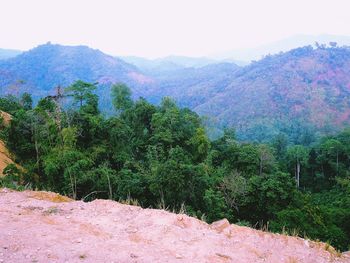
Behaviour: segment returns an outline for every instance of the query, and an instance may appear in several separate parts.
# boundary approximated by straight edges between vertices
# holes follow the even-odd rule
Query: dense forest
[[[111,88],[114,115],[106,117],[99,110],[99,97],[95,94],[96,84],[78,81],[63,91],[58,89],[56,95],[41,98],[34,108],[31,94],[25,93],[19,97],[9,96],[0,98],[0,109],[11,114],[13,118],[9,126],[2,125],[1,138],[15,155],[18,163],[22,165],[23,169],[10,165],[3,170],[6,175],[0,182],[0,186],[49,190],[87,201],[97,198],[106,198],[150,207],[168,209],[172,211],[184,211],[188,214],[210,222],[226,217],[232,222],[270,231],[292,234],[328,242],[340,250],[348,250],[350,242],[350,130],[346,129],[335,135],[317,138],[307,131],[298,133],[303,139],[296,145],[292,133],[279,133],[266,144],[238,141],[234,129],[227,128],[221,138],[210,141],[200,117],[194,112],[186,108],[180,108],[170,98],[165,97],[158,106],[151,104],[144,99],[132,100],[130,88],[123,84],[115,84]]]

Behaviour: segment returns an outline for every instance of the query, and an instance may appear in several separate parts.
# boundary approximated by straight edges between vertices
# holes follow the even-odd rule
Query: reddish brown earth
[[[0,177],[4,176],[3,175],[3,169],[9,164],[13,164],[14,162],[12,157],[5,145],[5,144],[1,139],[0,141]],[[6,112],[0,111],[0,119],[1,117],[3,121],[3,125],[8,126],[12,118],[12,116]]]
[[[31,191],[17,192],[6,189],[0,189],[0,262],[180,262],[335,262],[350,262],[350,257],[344,254],[339,254],[332,248],[322,243],[309,241],[299,238],[269,233],[229,224],[225,219],[210,225],[186,215],[170,213],[162,210],[146,209],[105,200],[98,200],[88,203],[80,201],[73,201],[68,198],[52,193]]]

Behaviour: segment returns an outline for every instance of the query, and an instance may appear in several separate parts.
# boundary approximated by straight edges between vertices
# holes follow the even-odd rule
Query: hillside
[[[221,88],[227,86],[232,80],[235,71],[237,71],[240,67],[233,63],[217,63],[198,68],[193,68],[193,67],[176,70],[169,72],[164,72],[155,77],[153,82],[147,85],[146,97],[152,101],[158,103],[162,97],[167,96],[174,98],[179,105],[187,107],[194,108],[206,102],[210,98],[214,96],[219,92]]]
[[[16,192],[5,189],[0,189],[0,222],[1,226],[0,257],[0,262],[138,262],[319,262],[350,262],[350,257],[346,254],[340,254],[331,247],[322,243],[276,234],[269,233],[229,224],[225,219],[209,225],[201,221],[182,214],[174,214],[162,210],[146,209],[105,200],[98,200],[88,203],[76,201],[48,192]]]
[[[33,49],[14,58],[0,62],[0,94],[12,93],[16,94],[22,91],[29,91],[36,98],[49,94],[56,85],[66,86],[78,79],[90,82],[99,82],[98,94],[102,111],[111,113],[109,83],[123,82],[131,87],[134,98],[143,97],[153,103],[159,103],[162,97],[170,96],[181,106],[185,106],[210,119],[210,126],[217,128],[228,126],[235,127],[240,139],[264,141],[275,136],[281,131],[287,134],[299,133],[307,129],[309,134],[326,134],[350,124],[349,102],[350,98],[350,49],[346,47],[326,47],[321,45],[318,49],[308,46],[264,58],[244,67],[240,67],[233,63],[222,63],[212,64],[202,67],[189,67],[171,58],[153,61],[137,58],[129,58],[129,62],[140,65],[140,69],[119,59],[84,46],[71,47],[47,44]],[[199,61],[194,60],[190,63],[205,63],[200,58]]]
[[[261,60],[243,68],[235,72],[231,82],[212,97],[208,97],[206,102],[194,108],[195,112],[213,117],[220,121],[222,125],[231,125],[243,132],[258,126],[260,130],[269,129],[271,133],[277,133],[284,123],[307,123],[316,127],[320,130],[330,128],[341,127],[350,123],[349,103],[350,99],[350,48],[322,48],[314,49],[309,46],[272,56],[268,56]]]
[[[139,84],[149,81],[136,67],[125,62],[119,59],[105,54],[100,51],[89,48],[85,46],[64,46],[47,43],[47,44],[39,46],[16,57],[0,62],[0,80],[1,94],[21,92],[22,91],[28,91],[32,93],[36,96],[42,96],[47,94],[58,85],[67,86],[80,79],[89,82],[98,82],[101,84],[106,84],[118,82],[123,82],[135,87],[136,92]]]

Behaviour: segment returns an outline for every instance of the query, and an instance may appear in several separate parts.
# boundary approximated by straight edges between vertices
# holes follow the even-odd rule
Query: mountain
[[[235,126],[241,132],[248,134],[250,129],[257,129],[258,133],[263,134],[263,130],[267,130],[271,133],[278,132],[285,123],[298,125],[303,124],[311,125],[320,129],[332,129],[350,124],[350,47],[334,47],[330,48],[320,47],[315,49],[311,45],[271,56],[267,56],[263,59],[238,70],[231,77],[232,81],[213,96],[207,98],[205,102],[193,109],[200,114],[210,116],[217,120],[223,125]]]
[[[0,60],[2,60],[14,57],[22,53],[22,51],[9,49],[1,49],[0,47]]]
[[[236,128],[239,138],[260,141],[275,136],[281,131],[289,134],[291,129],[300,133],[314,134],[318,131],[324,135],[350,124],[350,48],[320,45],[316,48],[312,46],[307,46],[274,55],[269,55],[244,67],[240,67],[233,63],[214,63],[201,67],[188,67],[171,62],[162,61],[153,69],[150,60],[133,58],[134,63],[149,65],[137,67],[120,59],[105,54],[100,51],[81,46],[74,47],[46,44],[12,58],[0,62],[0,94],[6,94],[12,92],[29,91],[37,98],[48,94],[58,85],[66,86],[79,79],[91,82],[99,82],[98,93],[103,111],[110,112],[110,83],[123,82],[130,86],[135,98],[141,96],[154,103],[159,103],[162,97],[167,96],[174,98],[179,105],[189,107],[211,121],[208,125],[217,128],[232,126]]]
[[[322,44],[318,48],[307,46],[274,55],[270,55],[245,67],[240,67],[231,63],[212,64],[201,68],[186,68],[173,71],[157,76],[152,83],[147,86],[146,98],[157,104],[163,96],[169,96],[175,99],[179,105],[189,107],[209,120],[208,125],[216,128],[220,128],[228,126],[236,129],[238,137],[243,140],[253,140],[262,141],[272,138],[281,132],[295,136],[293,142],[306,143],[312,139],[305,138],[333,132],[350,124],[350,47],[327,47]]]
[[[189,68],[194,68],[196,69],[205,67],[211,65],[215,64],[228,63],[234,64],[242,66],[248,64],[244,62],[231,59],[226,59],[218,60],[205,57],[196,57],[174,56],[163,57],[165,58],[151,59],[147,59],[139,57],[120,57],[125,61],[136,66],[145,73],[155,77],[162,77],[162,75],[172,74],[175,71],[181,72],[182,69]]]
[[[206,102],[210,98],[218,93],[220,89],[228,85],[232,80],[235,71],[237,71],[240,67],[232,63],[220,63],[216,64],[213,64],[198,68],[185,68],[161,74],[154,78],[154,80],[151,84],[147,85],[147,91],[145,94],[146,98],[150,99],[152,102],[159,103],[162,97],[167,96],[172,97],[181,106],[193,108]]]
[[[183,67],[192,67],[197,68],[206,66],[210,64],[217,63],[219,62],[217,61],[209,58],[203,57],[195,57],[177,56],[168,56],[158,60],[165,62],[170,62],[174,63]]]
[[[105,54],[100,51],[84,46],[64,46],[47,43],[23,53],[15,57],[0,62],[0,80],[1,94],[12,92],[11,89],[17,89],[29,91],[35,95],[40,96],[50,93],[57,85],[68,86],[78,79],[90,82],[98,82],[103,85],[118,82],[122,82],[126,83],[134,88],[134,93],[138,92],[137,88],[142,84],[152,80],[140,72],[135,66],[127,63],[122,60]],[[24,84],[20,84],[23,80]]]
[[[175,62],[161,59],[156,59],[152,60],[139,57],[134,57],[131,56],[127,57],[121,57],[123,60],[139,68],[139,69],[147,74],[154,75],[156,76],[165,73],[184,68],[184,66],[176,63]]]
[[[338,252],[328,244],[295,237],[271,233],[231,224],[225,219],[209,224],[192,217],[182,214],[176,214],[161,210],[143,208],[119,203],[109,200],[95,200],[91,202],[75,201],[63,196],[51,192],[25,191],[19,192],[7,189],[0,189],[0,197],[1,250],[0,259],[4,262],[85,262],[89,263],[102,262],[247,262],[318,262],[322,263],[331,262],[349,262],[350,256],[348,252],[342,253]]]
[[[67,86],[79,79],[90,82],[99,82],[99,87],[97,92],[100,97],[101,104],[104,110],[109,107],[105,106],[110,102],[110,95],[109,84],[122,81],[130,86],[135,97],[142,96],[157,104],[163,96],[172,96],[182,105],[194,107],[204,102],[208,96],[213,96],[217,89],[228,84],[227,80],[239,67],[232,63],[211,64],[200,68],[200,63],[206,64],[212,62],[203,58],[196,59],[192,58],[176,57],[177,61],[182,61],[182,66],[170,61],[173,57],[151,61],[146,59],[129,57],[128,61],[135,64],[130,64],[121,59],[107,55],[98,50],[92,49],[85,46],[70,46],[54,45],[49,43],[37,47],[5,61],[0,61],[0,94],[15,93],[27,91],[33,94],[36,98],[52,93],[56,85]],[[198,67],[185,67],[185,61],[189,65],[197,65]],[[140,69],[134,65],[138,65]]]
[[[253,60],[259,60],[264,56],[270,54],[277,54],[280,52],[284,52],[300,47],[310,45],[315,45],[316,42],[320,43],[327,44],[331,42],[336,42],[340,46],[344,45],[349,46],[350,44],[350,36],[344,36],[330,35],[325,34],[321,35],[296,35],[291,37],[267,44],[263,45],[253,48],[247,48],[233,50],[219,53],[211,55],[212,58],[221,60],[224,59],[232,59],[244,61],[249,62]]]

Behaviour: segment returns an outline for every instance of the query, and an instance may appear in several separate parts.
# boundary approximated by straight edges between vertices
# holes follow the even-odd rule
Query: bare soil
[[[72,200],[54,193],[28,191],[18,192],[7,189],[0,189],[0,262],[144,262],[298,262],[350,262],[350,256],[338,253],[331,247],[323,243],[310,241],[299,238],[269,233],[235,225],[230,225],[227,220],[221,220],[210,225],[197,219],[181,214],[175,214],[163,210],[145,209],[135,206],[126,205],[107,200],[97,200],[87,203]]]

